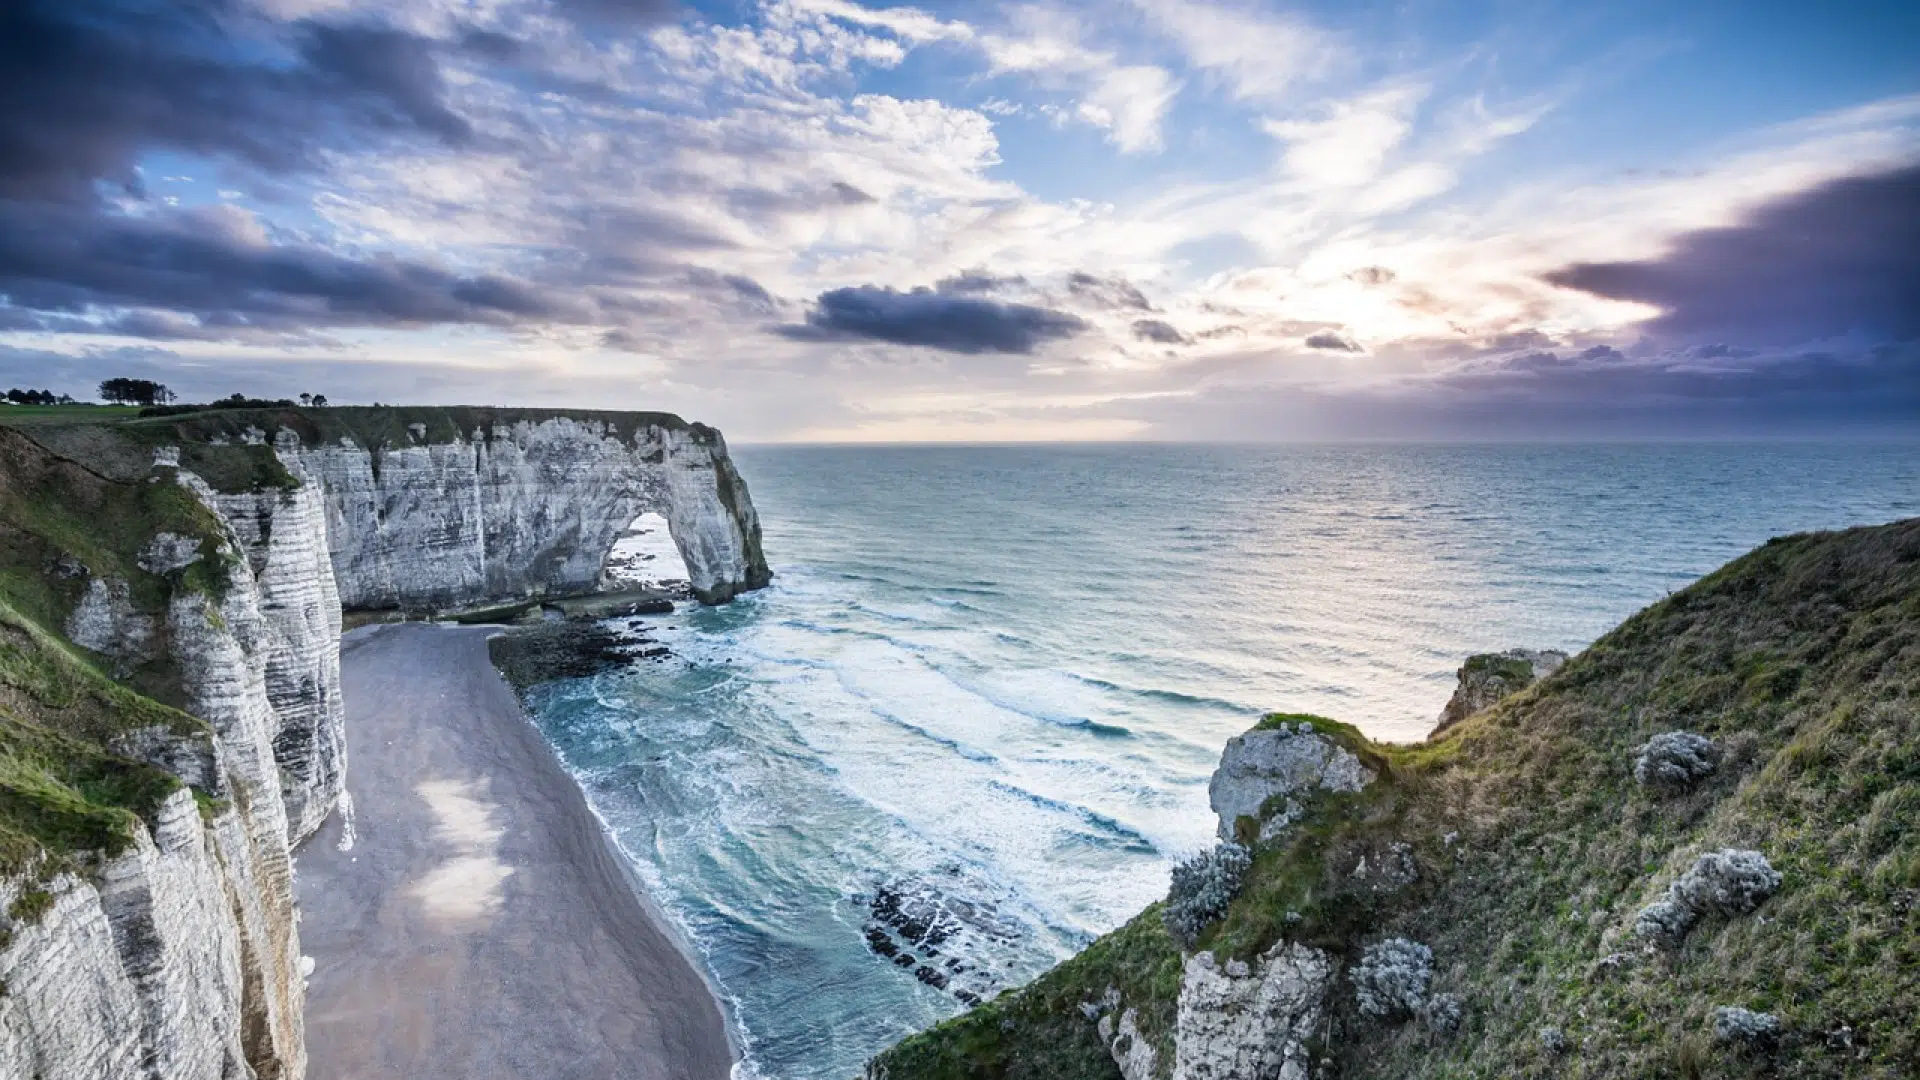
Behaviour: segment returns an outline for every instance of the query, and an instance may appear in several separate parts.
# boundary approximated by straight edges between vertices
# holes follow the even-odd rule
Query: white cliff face
[[[180,789],[162,807],[151,831],[142,828],[132,849],[105,863],[95,884],[65,874],[43,887],[52,894],[52,905],[36,919],[7,919],[12,942],[0,954],[0,977],[8,991],[0,1001],[0,1076],[66,1080],[127,1077],[161,1080],[237,1080],[250,1076],[240,1038],[241,952],[221,868],[209,845],[192,795]],[[27,886],[21,882],[0,882],[0,910],[8,909]]]
[[[620,533],[641,513],[661,512],[688,567],[692,587],[704,601],[718,603],[767,581],[757,519],[721,440],[676,427],[642,426],[627,438],[607,422],[559,417],[504,425],[451,442],[369,449],[350,443],[320,446],[281,442],[280,457],[299,475],[316,481],[325,492],[327,529],[341,602],[348,608],[437,608],[485,600],[590,590],[600,585],[607,553]]]
[[[1186,958],[1177,1013],[1175,1080],[1242,1080],[1256,1077],[1277,1080],[1309,1080],[1312,1064],[1307,1044],[1321,1025],[1326,997],[1335,969],[1333,958],[1320,949],[1282,941],[1252,967],[1232,960],[1223,968],[1205,951]]]
[[[220,495],[191,478],[182,478],[223,518],[248,563],[263,623],[261,649],[267,695],[274,712],[272,747],[279,769],[290,839],[296,845],[314,833],[336,805],[345,784],[344,705],[340,695],[339,646],[341,607],[327,542],[325,499],[317,481],[296,471],[301,487]]]

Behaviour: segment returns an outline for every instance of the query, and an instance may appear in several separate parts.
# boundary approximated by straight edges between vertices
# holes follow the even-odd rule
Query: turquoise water
[[[749,1077],[848,1080],[872,1051],[963,1008],[957,993],[984,995],[1043,970],[1162,894],[1170,861],[1211,838],[1204,786],[1223,742],[1267,710],[1312,711],[1355,722],[1375,738],[1417,740],[1432,726],[1465,654],[1520,645],[1578,649],[1633,611],[1776,534],[1920,515],[1920,446],[1709,446],[1565,447],[1195,447],[745,448],[735,453],[762,514],[776,585],[724,609],[688,611],[658,622],[675,659],[542,690],[535,717],[708,967],[747,1046]],[[934,942],[907,941],[871,912],[875,898],[927,916]],[[917,954],[911,969],[875,951],[874,935]],[[940,973],[945,990],[922,982],[921,967]]]

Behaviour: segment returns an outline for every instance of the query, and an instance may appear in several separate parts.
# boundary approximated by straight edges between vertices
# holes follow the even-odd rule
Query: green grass
[[[0,405],[0,424],[27,423],[95,422],[128,419],[138,415],[139,408],[135,406],[80,404],[59,405]]]
[[[1462,1032],[1442,1041],[1417,1023],[1386,1027],[1358,1015],[1343,985],[1334,996],[1326,1049],[1339,1076],[1381,1078],[1912,1077],[1920,1067],[1920,715],[1920,520],[1877,528],[1779,539],[1630,619],[1548,679],[1416,746],[1375,745],[1318,717],[1269,717],[1313,724],[1376,763],[1382,778],[1360,795],[1319,798],[1282,844],[1259,852],[1241,897],[1199,944],[1221,955],[1251,959],[1282,938],[1310,942],[1347,959],[1381,936],[1404,935],[1434,948],[1436,992],[1459,994],[1466,1007]],[[1079,1053],[1090,1024],[1068,1005],[1117,987],[1156,1041],[1166,1041],[1173,1016],[1153,978],[1074,959],[1012,996],[895,1046],[877,1061],[904,1077],[1046,1077],[1069,1055],[1079,1076],[1117,1077],[1100,1047]],[[1612,952],[1640,953],[1629,932],[1633,916],[1703,851],[1722,846],[1759,847],[1785,877],[1784,888],[1753,917],[1705,920],[1672,956],[1646,956],[1622,973],[1603,977],[1594,965]],[[1653,734],[1678,727],[1709,734],[1726,752],[1720,770],[1692,794],[1660,798],[1631,779],[1634,750]],[[1772,1059],[1747,1059],[1710,1043],[1712,1008],[1731,1004],[1778,1013],[1790,1033]],[[1399,843],[1419,865],[1417,882],[1397,888],[1355,871]],[[1565,1030],[1574,1050],[1550,1058],[1536,1036],[1546,1024]],[[1831,1049],[1826,1033],[1850,1027],[1854,1050]],[[1115,936],[1147,934],[1139,919]]]
[[[83,866],[92,856],[117,854],[133,841],[136,821],[152,816],[182,782],[163,770],[120,757],[108,749],[117,733],[158,727],[188,741],[211,743],[212,733],[202,721],[142,696],[110,679],[73,648],[0,600],[0,875],[36,869],[40,877]]]

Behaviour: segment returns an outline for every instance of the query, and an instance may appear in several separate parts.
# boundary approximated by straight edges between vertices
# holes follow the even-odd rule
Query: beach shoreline
[[[397,1075],[453,1077],[633,1077],[645,1080],[720,1080],[731,1075],[739,1052],[721,1000],[691,950],[645,891],[640,878],[488,658],[486,639],[499,628],[397,624],[359,628],[342,638],[342,682],[347,714],[349,801],[296,856],[304,951],[313,959],[306,1018],[311,1075],[317,1080],[352,1080]]]

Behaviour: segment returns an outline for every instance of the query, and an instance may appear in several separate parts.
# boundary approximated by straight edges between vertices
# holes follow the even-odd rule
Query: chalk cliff
[[[339,805],[346,771],[338,647],[342,607],[421,610],[594,589],[615,536],[640,512],[665,515],[701,600],[717,604],[768,582],[756,515],[718,433],[665,415],[462,409],[209,412],[121,423],[0,432],[0,874],[0,1077],[297,1080],[304,1075],[303,983],[290,854]]]

